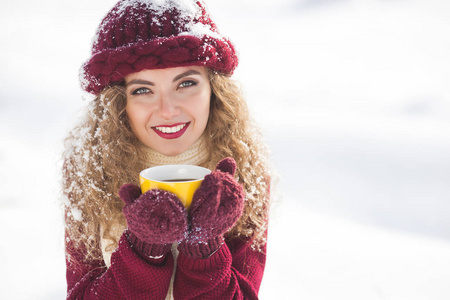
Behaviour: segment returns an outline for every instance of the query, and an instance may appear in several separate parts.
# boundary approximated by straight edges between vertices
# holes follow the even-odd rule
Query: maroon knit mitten
[[[159,257],[170,251],[172,243],[181,241],[185,236],[187,229],[187,214],[185,208],[177,197],[173,194],[166,191],[154,189],[147,192],[141,195],[140,188],[132,184],[124,184],[119,191],[119,196],[125,204],[123,212],[128,224],[128,239],[135,250],[139,255],[145,258],[150,257],[154,258]]]
[[[227,231],[235,224],[242,214],[244,206],[245,194],[243,188],[234,178],[236,167],[236,162],[231,158],[225,158],[219,162],[215,171],[206,176],[199,189],[195,192],[188,216],[190,226],[187,238],[178,247],[179,251],[191,258],[205,258],[211,255],[218,250],[223,243],[223,234]]]

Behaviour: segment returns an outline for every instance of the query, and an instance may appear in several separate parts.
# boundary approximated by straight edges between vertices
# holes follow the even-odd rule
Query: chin
[[[186,151],[187,149],[188,148],[180,147],[166,147],[162,149],[155,149],[156,151],[165,156],[174,156],[179,155]]]
[[[176,156],[181,154],[185,151],[177,151],[173,150],[175,151],[168,151],[160,152],[162,155],[167,156]]]

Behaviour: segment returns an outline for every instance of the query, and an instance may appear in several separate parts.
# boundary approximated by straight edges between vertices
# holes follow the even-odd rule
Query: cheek
[[[145,110],[136,105],[128,105],[126,109],[126,111],[130,125],[133,130],[133,131],[137,128],[144,125],[145,126],[146,121],[148,117]]]
[[[206,126],[206,124],[209,118],[210,110],[210,105],[209,98],[208,100],[200,101],[202,102],[198,103],[195,110],[196,118],[203,126]]]
[[[207,122],[209,118],[210,112],[210,102],[209,99],[205,106],[204,117],[205,118],[205,122]]]
[[[155,109],[155,105],[152,103],[148,101],[133,101],[133,102],[127,105],[126,109],[128,114],[134,118],[136,119],[140,119],[147,118],[152,115],[152,114]]]
[[[136,116],[135,112],[132,107],[131,108],[128,104],[126,108],[126,109],[126,113],[130,124],[133,128],[133,124],[135,123]]]
[[[205,92],[203,97],[202,98],[203,100],[200,105],[200,109],[202,112],[203,119],[208,120],[210,111],[211,93],[210,89],[206,92]]]

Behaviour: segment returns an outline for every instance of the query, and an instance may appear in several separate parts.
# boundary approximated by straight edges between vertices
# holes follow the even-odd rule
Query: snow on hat
[[[184,66],[205,66],[220,73],[231,75],[238,64],[238,59],[233,46],[230,41],[221,35],[206,10],[203,1],[187,0],[120,0],[109,12],[101,23],[94,38],[91,58],[81,67],[80,78],[83,89],[96,95],[106,87],[121,82],[126,75],[146,69],[159,69]]]

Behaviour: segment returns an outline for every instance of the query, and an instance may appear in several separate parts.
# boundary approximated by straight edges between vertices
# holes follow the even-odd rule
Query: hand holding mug
[[[195,192],[190,210],[188,215],[189,231],[186,240],[180,243],[179,249],[182,253],[191,258],[204,258],[209,256],[219,249],[223,242],[223,234],[231,228],[236,223],[243,213],[245,198],[245,193],[243,188],[234,178],[236,167],[236,162],[231,158],[226,158],[218,163],[215,171],[206,176],[199,189]]]
[[[154,258],[162,255],[170,251],[172,242],[178,242],[184,239],[187,228],[187,214],[185,208],[177,197],[172,193],[165,191],[156,189],[150,190],[143,194],[141,194],[140,188],[132,184],[124,184],[119,191],[119,196],[125,204],[123,212],[128,224],[128,239],[135,249],[141,256],[146,257],[150,256]]]

